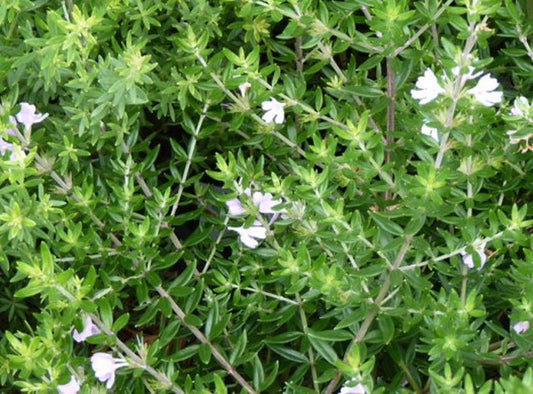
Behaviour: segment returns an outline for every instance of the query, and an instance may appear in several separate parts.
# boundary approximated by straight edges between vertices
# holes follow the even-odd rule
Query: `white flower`
[[[270,101],[264,101],[262,104],[262,109],[267,112],[261,118],[267,123],[271,123],[273,122],[277,124],[282,124],[285,118],[284,109],[285,103],[278,102],[275,98],[271,98]]]
[[[8,151],[13,152],[14,150],[14,146],[13,144],[6,141],[1,138],[0,139],[0,154],[3,155]]]
[[[266,237],[267,229],[262,226],[261,222],[256,220],[252,226],[248,228],[244,228],[244,226],[236,227],[228,227],[228,229],[232,231],[236,231],[239,235],[241,242],[245,245],[250,248],[255,248],[259,245],[257,239],[265,239]]]
[[[487,258],[487,257],[484,251],[485,245],[486,244],[482,244],[480,247],[476,247],[475,249],[479,257],[480,261],[480,265],[479,269],[483,268],[486,262]],[[467,267],[471,269],[474,268],[474,260],[472,255],[468,253],[464,252],[461,252],[461,257],[462,255],[463,262]]]
[[[503,93],[495,90],[499,85],[498,81],[494,78],[491,78],[489,74],[486,74],[480,79],[475,87],[468,90],[467,92],[471,94],[484,106],[489,107],[497,103],[501,102],[503,97]]]
[[[521,96],[515,99],[513,108],[511,110],[511,115],[515,116],[519,116],[523,117],[524,116],[524,112],[522,111],[521,107],[526,107],[529,105],[528,100],[523,96]]]
[[[242,97],[245,97],[246,95],[246,93],[252,85],[248,82],[244,82],[244,83],[238,86],[239,89]]]
[[[106,388],[110,390],[113,385],[115,380],[115,371],[122,367],[128,366],[128,363],[124,360],[120,358],[115,358],[110,354],[99,352],[94,354],[91,358],[91,364],[97,378],[102,382],[106,382]]]
[[[23,123],[28,130],[33,124],[41,122],[49,116],[49,113],[41,114],[36,113],[36,107],[33,105],[24,102],[20,103],[21,109],[17,115],[15,116],[19,123]]]
[[[16,118],[13,116],[9,116],[10,128],[6,130],[6,133],[13,136],[16,135],[16,131],[17,123]]]
[[[246,212],[246,211],[241,202],[238,198],[234,198],[234,199],[229,200],[225,203],[228,208],[230,216],[238,216]],[[251,192],[250,188],[246,188],[243,193],[247,195],[247,196],[251,196]]]
[[[530,113],[531,109],[530,105],[527,99],[523,96],[520,96],[515,99],[513,108],[512,109],[511,108],[510,115],[518,117],[526,117],[527,121],[533,122],[533,118],[527,116],[525,115]]]
[[[437,142],[439,142],[439,138],[438,129],[433,127],[428,126],[426,125],[428,124],[424,123],[421,128],[421,130],[420,130],[423,135],[426,135],[432,138]]]
[[[438,97],[438,95],[444,93],[445,91],[439,84],[435,74],[432,70],[428,68],[424,73],[425,74],[417,79],[416,86],[419,90],[411,90],[411,94],[414,99],[419,100],[420,104],[426,104],[432,101]]]
[[[529,321],[520,321],[522,322],[517,322],[517,323],[513,325],[513,329],[517,334],[521,334],[529,330],[530,326],[530,325]]]
[[[22,165],[26,157],[25,153],[20,146],[16,145],[15,146],[13,143],[10,157],[10,161],[13,162],[17,162],[21,165]]]
[[[272,209],[273,207],[282,203],[282,199],[273,200],[272,197],[273,197],[271,193],[264,194],[260,192],[254,192],[252,197],[251,193],[250,188],[246,188],[243,193],[252,198],[253,203],[257,206],[260,213],[267,214],[279,214],[280,212],[284,212],[284,210],[277,211]],[[246,212],[246,211],[241,202],[237,197],[226,202],[226,206],[228,207],[229,213],[232,216],[237,216],[242,214]]]
[[[468,66],[468,71],[465,75],[464,73],[463,76],[464,80],[469,80],[474,79],[478,77],[484,73],[481,71],[477,73],[474,74],[474,72],[475,68],[471,66]],[[455,66],[457,67],[452,68],[452,73],[455,77],[459,76],[460,70],[461,70],[459,66]]]
[[[366,394],[366,390],[364,386],[360,383],[353,387],[345,387],[347,386],[342,387],[338,394]]]
[[[73,338],[77,343],[82,342],[89,337],[100,333],[100,331],[96,325],[95,326],[91,319],[87,314],[85,321],[85,325],[83,330],[81,333],[74,329],[73,334]]]
[[[226,205],[228,208],[230,216],[238,216],[246,212],[245,208],[242,205],[242,204],[238,198],[234,198],[226,202]]]
[[[77,394],[80,389],[80,385],[79,383],[73,375],[70,380],[67,384],[57,386],[59,393],[60,394]]]
[[[272,208],[282,203],[282,199],[273,200],[272,197],[273,197],[271,193],[266,193],[264,194],[260,192],[254,192],[252,199],[255,205],[257,205],[260,213],[267,214],[277,214],[281,212],[285,210],[277,211],[279,210],[273,210]]]

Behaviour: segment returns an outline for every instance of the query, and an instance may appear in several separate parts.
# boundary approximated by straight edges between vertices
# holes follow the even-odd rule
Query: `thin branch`
[[[447,149],[448,140],[453,123],[455,111],[458,102],[463,88],[466,81],[462,73],[459,72],[455,83],[452,98],[452,102],[448,110],[444,124],[445,132],[440,143],[439,150],[436,157],[434,165],[437,170],[441,167],[445,152]],[[477,35],[476,33],[478,25],[472,24],[470,26],[471,33],[466,42],[461,57],[459,65],[458,63],[459,70],[468,63],[468,58],[477,40]],[[485,17],[480,23],[479,25],[484,24],[487,18]]]
[[[523,44],[526,50],[528,55],[533,62],[533,50],[530,45],[527,39],[527,35],[524,34],[520,26],[516,26],[520,42]]]
[[[134,352],[123,342],[117,336],[98,316],[93,313],[87,313],[93,322],[97,325],[101,332],[114,338],[119,349],[136,364],[136,366],[144,369],[158,381],[168,387],[176,394],[184,394],[184,392],[177,386],[165,375],[159,372],[149,365],[139,356]],[[66,298],[71,302],[74,302],[78,301],[75,296],[62,286],[56,283],[54,288],[57,290]]]
[[[197,339],[202,343],[208,345],[212,354],[219,363],[248,393],[255,394],[256,392],[251,386],[236,370],[224,357],[218,350],[205,336],[200,330],[186,322],[185,317],[185,313],[162,287],[158,285],[154,288],[160,295],[162,297],[169,301],[172,309],[183,325],[188,328]]]
[[[434,24],[434,23],[446,9],[450,5],[452,4],[454,0],[448,0],[432,17],[429,22],[424,25],[411,37],[407,40],[405,44],[398,48],[393,52],[391,56],[394,57],[398,56],[402,52],[407,48],[423,34],[428,28]]]
[[[320,388],[318,380],[318,376],[315,363],[315,359],[313,349],[311,345],[308,351],[309,361],[313,383],[313,387],[318,394],[320,392]],[[307,319],[305,313],[303,309],[303,304],[299,293],[296,293],[298,304],[299,314],[303,330],[307,335],[308,330],[308,326]]]
[[[193,134],[191,143],[190,143],[185,166],[182,176],[180,180],[176,200],[172,208],[170,215],[173,217],[178,207],[183,192],[185,183],[187,179],[190,168],[195,151],[197,139],[203,123],[204,122],[209,105],[205,104],[202,110],[202,113]]]
[[[302,44],[302,40],[301,36],[297,37],[296,36],[295,43],[296,63],[296,67],[297,71],[301,74],[303,73],[303,57]]]
[[[449,258],[460,254],[466,252],[467,245],[449,253],[418,263],[413,264],[403,267],[398,268],[402,271],[407,271],[412,269],[424,267],[430,264],[428,263],[441,261],[449,259]],[[476,239],[469,245],[475,248],[477,246],[485,244],[502,237],[505,233],[505,231],[501,231],[489,237]]]
[[[533,351],[530,351],[525,353],[512,355],[502,356],[499,359],[495,360],[479,360],[478,362],[485,365],[501,365],[506,364],[518,358],[524,357],[529,359],[533,358]]]
[[[385,162],[386,164],[390,163],[391,159],[391,149],[390,145],[392,145],[394,141],[394,137],[393,134],[395,130],[395,115],[396,93],[396,87],[395,76],[394,72],[392,68],[392,60],[391,56],[387,56],[386,60],[387,82],[388,80],[387,89],[387,94],[390,100],[387,110],[387,132],[385,146],[386,153]],[[385,193],[385,199],[390,201],[391,197],[391,191],[387,190]]]
[[[371,310],[369,314],[362,324],[356,336],[349,345],[345,353],[344,360],[348,357],[353,346],[363,341],[372,323],[377,316],[379,308],[382,304],[388,292],[391,285],[391,273],[399,268],[403,261],[407,251],[408,250],[412,240],[412,236],[406,236],[395,261],[394,262],[387,275],[384,283],[375,301],[375,305],[377,308]],[[342,376],[342,372],[338,372],[333,380],[331,381],[326,390],[325,394],[332,394],[339,381]]]
[[[223,225],[223,230],[219,233],[215,242],[212,246],[208,257],[202,270],[201,275],[205,274],[208,270],[210,266],[212,259],[213,259],[217,249],[217,247],[221,241],[229,222],[230,218],[229,214],[230,213],[226,214],[225,219]]]
[[[235,284],[231,284],[231,287],[235,289],[247,291],[263,295],[267,297],[273,298],[290,304],[293,305],[300,305],[295,301],[290,299],[273,293],[267,292],[263,290],[252,287],[244,287],[244,288],[240,286]]]

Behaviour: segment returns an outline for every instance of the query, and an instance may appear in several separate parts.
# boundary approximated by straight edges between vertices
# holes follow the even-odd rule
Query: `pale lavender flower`
[[[228,208],[230,216],[238,216],[246,212],[246,211],[241,202],[238,198],[234,198],[234,199],[229,200],[225,203]],[[244,194],[248,196],[251,196],[251,191],[249,187],[244,190]]]
[[[85,319],[85,324],[84,328],[81,333],[74,329],[73,334],[73,338],[77,343],[82,342],[89,337],[100,333],[100,331],[96,325],[92,322],[91,317],[87,315]]]
[[[41,122],[49,116],[49,113],[42,114],[36,113],[36,108],[34,105],[23,102],[20,103],[21,109],[16,116],[17,121],[25,125],[26,129],[30,129],[33,124]]]
[[[260,213],[269,214],[278,214],[284,210],[277,211],[272,209],[273,207],[282,203],[282,199],[273,200],[272,197],[273,197],[271,193],[254,192],[252,196],[250,188],[246,188],[243,193],[252,198],[253,203],[257,206]],[[246,212],[246,211],[241,202],[237,197],[226,202],[226,206],[228,207],[229,213],[232,216],[237,216],[242,214]]]
[[[245,208],[242,205],[242,204],[238,198],[234,198],[234,199],[229,200],[225,203],[228,208],[230,216],[238,216],[246,212]]]
[[[513,329],[517,334],[521,334],[529,330],[530,328],[530,322],[528,321],[520,321],[513,325]]]
[[[3,155],[8,151],[13,152],[14,150],[14,146],[13,144],[6,141],[1,138],[0,139],[0,154]]]
[[[480,259],[480,265],[479,269],[483,268],[486,262],[487,258],[487,257],[484,251],[485,245],[486,244],[484,244],[479,247],[475,248],[476,251]],[[461,252],[461,257],[462,255],[463,262],[467,267],[471,269],[475,267],[474,262],[473,256],[470,254],[465,252]]]
[[[91,358],[91,364],[97,378],[102,382],[106,382],[106,388],[111,389],[114,383],[115,379],[115,371],[121,367],[125,367],[129,365],[124,359],[120,358],[114,358],[111,354],[100,352],[94,354]]]
[[[529,106],[528,100],[523,96],[520,96],[515,99],[513,108],[511,110],[511,115],[523,117],[525,115],[521,107],[526,108]]]
[[[285,103],[278,102],[275,98],[271,98],[270,101],[266,101],[262,102],[262,109],[267,112],[261,117],[265,123],[271,123],[273,122],[277,124],[282,124],[285,118],[284,109]]]
[[[9,116],[9,121],[11,126],[10,128],[6,130],[6,133],[13,136],[16,135],[16,131],[17,123],[16,118],[13,116]]]
[[[60,394],[77,394],[80,389],[80,385],[76,378],[73,375],[70,380],[67,384],[57,386],[59,393]]]
[[[471,94],[484,106],[489,107],[501,102],[503,97],[503,93],[499,91],[495,91],[499,85],[498,81],[494,78],[487,74],[480,79],[475,87],[468,90],[467,92]]]
[[[531,108],[531,107],[526,97],[522,96],[520,96],[515,99],[513,107],[510,112],[510,115],[518,117],[522,117],[527,119],[528,121],[533,122],[533,119],[526,115],[529,115]]]
[[[252,226],[248,228],[244,228],[244,226],[236,227],[228,227],[228,230],[235,231],[238,233],[241,241],[244,245],[250,248],[256,248],[259,244],[258,239],[265,239],[267,232],[266,228],[262,226],[261,222],[256,220]]]
[[[25,153],[20,146],[16,145],[13,144],[10,157],[10,161],[13,162],[19,162],[21,165],[22,163],[26,157]]]
[[[366,390],[364,386],[360,383],[353,387],[348,387],[346,386],[342,387],[338,394],[366,394],[367,391]]]
[[[445,90],[440,86],[435,74],[432,70],[428,68],[424,73],[424,75],[418,78],[416,84],[416,88],[419,90],[414,89],[410,91],[411,95],[414,99],[419,100],[420,104],[426,104],[432,101],[437,98],[439,94],[445,93]]]
[[[273,210],[273,206],[274,207],[282,203],[282,200],[280,199],[273,200],[272,197],[273,197],[271,193],[266,193],[264,194],[260,192],[254,192],[252,199],[255,205],[257,205],[260,213],[267,214],[277,214],[285,210]]]
[[[247,92],[251,87],[252,86],[251,83],[247,82],[245,82],[237,87],[239,88],[242,97],[245,97]]]
[[[421,130],[420,130],[422,134],[428,136],[432,138],[437,142],[439,142],[439,136],[438,129],[433,127],[428,126],[426,123],[424,123],[421,128]]]

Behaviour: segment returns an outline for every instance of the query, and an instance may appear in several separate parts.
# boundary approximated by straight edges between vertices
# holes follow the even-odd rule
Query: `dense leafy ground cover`
[[[407,1],[403,0],[310,1],[284,0],[9,0],[0,2],[0,167],[0,385],[8,391],[78,393],[116,392],[257,393],[518,393],[533,390],[533,258],[531,230],[533,101],[532,0]]]

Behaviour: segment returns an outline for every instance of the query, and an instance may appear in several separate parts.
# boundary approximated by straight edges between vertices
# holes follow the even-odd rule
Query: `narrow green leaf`
[[[246,347],[247,341],[247,335],[246,330],[244,330],[235,345],[235,347],[230,356],[229,359],[230,364],[234,365],[235,363],[243,353]]]
[[[117,333],[128,324],[130,315],[128,314],[130,313],[126,313],[122,315],[114,322],[114,323],[112,327],[113,332]]]
[[[345,341],[351,340],[354,336],[349,331],[343,330],[333,330],[315,331],[309,328],[307,331],[308,336],[324,341],[330,342]]]
[[[334,365],[338,358],[336,353],[332,346],[325,341],[308,336],[309,341],[315,350],[330,364]]]

